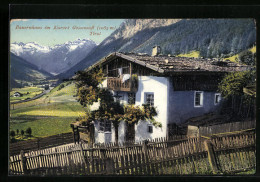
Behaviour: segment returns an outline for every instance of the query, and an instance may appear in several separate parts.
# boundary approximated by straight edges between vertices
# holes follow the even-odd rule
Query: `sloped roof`
[[[99,64],[104,64],[109,61],[116,57],[120,57],[127,60],[141,65],[147,67],[160,73],[183,72],[229,72],[244,71],[252,69],[250,66],[236,63],[229,61],[220,61],[215,59],[199,58],[176,57],[163,55],[156,56],[152,56],[145,54],[126,53],[114,52],[101,60],[89,68],[90,69],[95,66]]]

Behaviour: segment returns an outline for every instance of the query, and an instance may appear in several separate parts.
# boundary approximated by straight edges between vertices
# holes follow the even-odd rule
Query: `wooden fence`
[[[21,149],[22,150],[25,152],[47,148],[53,147],[74,142],[73,138],[73,134],[71,131],[70,133],[66,133],[55,135],[48,137],[41,138],[24,141],[14,143],[10,143],[9,148],[9,155],[11,156],[15,155],[20,154]]]
[[[246,121],[240,122],[236,122],[221,124],[209,126],[203,126],[199,127],[199,135],[202,136],[206,136],[219,133],[224,133],[238,131],[250,129],[254,129],[256,125],[256,121],[254,120],[250,121],[244,122]]]
[[[201,137],[175,140],[170,140],[166,138],[162,138],[126,146],[119,144],[111,144],[95,146],[90,146],[86,144],[75,144],[66,148],[55,148],[50,151],[46,150],[38,151],[33,154],[25,154],[21,153],[18,158],[10,160],[10,174],[43,175],[98,175],[102,174],[111,175],[165,175],[169,174],[180,175],[194,175],[217,174],[230,174],[255,168],[256,163],[255,158],[255,133],[244,133],[235,135],[210,138],[206,139]]]

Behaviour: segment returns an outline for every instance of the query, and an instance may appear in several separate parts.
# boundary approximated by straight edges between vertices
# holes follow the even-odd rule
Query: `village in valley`
[[[254,19],[219,19],[201,19],[130,19],[128,20],[112,20],[114,27],[98,44],[88,38],[67,41],[66,43],[52,46],[44,46],[34,42],[24,43],[11,42],[10,73],[9,164],[9,175],[46,176],[54,176],[71,175],[75,176],[110,175],[117,176],[124,175],[139,176],[162,175],[247,175],[254,174],[256,169],[256,113],[255,109],[256,95],[256,32]],[[12,21],[11,26],[18,26],[19,21]],[[65,21],[59,26],[66,26],[70,20]],[[30,26],[29,22],[38,20],[30,20],[22,26]],[[12,29],[11,34],[17,33]],[[58,30],[66,32],[70,30]]]

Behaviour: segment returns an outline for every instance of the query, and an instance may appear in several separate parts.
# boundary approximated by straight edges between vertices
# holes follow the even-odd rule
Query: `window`
[[[214,99],[214,104],[216,105],[220,102],[221,98],[221,95],[218,93],[216,93]]]
[[[128,104],[135,104],[135,98],[136,100],[135,96],[135,93],[128,93]]]
[[[145,103],[151,106],[154,106],[154,94],[152,93],[145,93]]]
[[[106,121],[105,124],[105,132],[111,132],[111,122],[110,121]]]
[[[99,122],[99,131],[104,131],[104,121],[102,120],[100,121]]]
[[[99,131],[104,132],[111,132],[111,121],[107,120],[102,120],[100,121],[99,122]]]
[[[196,93],[195,91],[195,95],[194,98],[195,96],[194,102],[194,106],[197,107],[202,107],[203,105],[203,92],[197,91]]]
[[[153,133],[153,126],[152,125],[148,125],[148,131],[149,133]]]

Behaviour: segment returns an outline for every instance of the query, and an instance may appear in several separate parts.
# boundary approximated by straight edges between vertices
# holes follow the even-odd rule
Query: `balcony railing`
[[[108,89],[110,89],[116,91],[123,91],[132,92],[136,92],[138,88],[138,81],[136,80],[126,80],[126,81],[122,83],[122,79],[121,78],[109,77],[107,79],[107,85]]]

